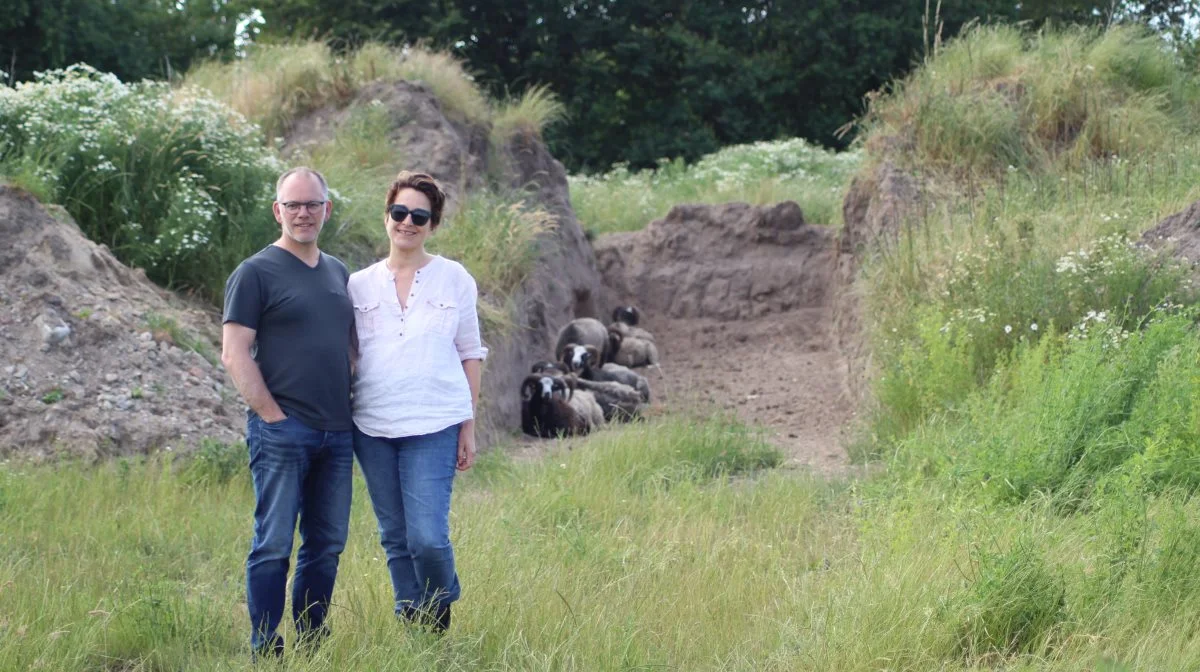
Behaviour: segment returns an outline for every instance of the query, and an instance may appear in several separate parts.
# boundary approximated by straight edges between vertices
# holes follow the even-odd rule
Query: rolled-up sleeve
[[[465,271],[460,277],[458,283],[458,301],[460,306],[458,328],[454,342],[461,361],[476,359],[483,360],[487,357],[488,349],[483,343],[481,338],[477,306],[478,298],[477,282]]]

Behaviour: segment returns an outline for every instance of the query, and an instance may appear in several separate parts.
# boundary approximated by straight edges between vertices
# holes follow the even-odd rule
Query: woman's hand
[[[465,471],[471,468],[475,460],[476,454],[476,446],[474,430],[474,419],[462,423],[460,430],[458,443],[457,462],[456,468],[460,471]]]

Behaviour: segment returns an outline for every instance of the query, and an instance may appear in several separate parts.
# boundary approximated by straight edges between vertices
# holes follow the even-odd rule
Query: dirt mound
[[[216,354],[216,319],[158,289],[140,272],[122,266],[105,247],[90,242],[61,208],[46,209],[27,193],[0,185],[0,233],[6,244],[0,252],[0,457],[16,451],[33,457],[64,453],[92,457],[192,447],[204,436],[227,442],[239,440],[244,421],[235,390],[226,384],[223,372],[191,348]]]
[[[843,471],[846,462],[841,433],[853,413],[845,385],[846,366],[831,339],[836,249],[833,231],[807,224],[797,204],[788,202],[762,208],[742,203],[679,206],[640,232],[605,235],[594,243],[598,264],[609,292],[606,306],[632,302],[643,309],[645,326],[655,334],[663,365],[663,376],[649,375],[659,397],[678,407],[710,406],[735,413],[744,420],[764,427],[770,440],[784,451],[790,463],[823,472]]]
[[[419,83],[402,81],[396,82],[379,81],[368,85],[357,91],[349,102],[338,105],[328,105],[306,114],[296,120],[289,131],[280,155],[289,157],[332,139],[336,130],[360,110],[377,108],[386,114],[392,132],[379,141],[400,150],[398,162],[406,169],[426,172],[447,186],[451,198],[456,199],[468,190],[481,186],[488,159],[488,129],[455,122],[446,117],[438,100],[428,88]]]
[[[833,237],[829,229],[806,224],[798,204],[786,202],[761,208],[740,202],[720,205],[683,205],[674,207],[664,219],[653,222],[643,231],[607,235],[595,244],[597,262],[610,292],[610,304],[632,302],[648,313],[673,317],[710,317],[728,321],[827,304],[834,261]]]
[[[539,258],[533,271],[513,298],[515,327],[503,337],[485,337],[492,350],[487,361],[481,396],[483,434],[481,440],[487,444],[515,434],[520,429],[520,407],[519,386],[534,362],[553,358],[553,349],[559,328],[576,317],[599,317],[599,298],[603,289],[596,259],[570,204],[566,173],[563,165],[552,157],[541,142],[529,135],[517,135],[502,151],[503,170],[509,187],[522,190],[555,216],[558,225],[539,240]]]
[[[1200,201],[1197,201],[1182,211],[1166,218],[1143,234],[1141,241],[1154,248],[1164,250],[1192,266],[1193,283],[1200,287]]]
[[[847,368],[846,381],[857,404],[865,399],[871,374],[871,359],[862,318],[861,297],[857,280],[863,257],[893,245],[906,218],[913,215],[922,202],[922,192],[919,184],[912,176],[898,169],[889,161],[884,161],[855,177],[844,199],[843,206],[844,225],[838,240],[833,322],[833,334],[837,349],[845,359]]]

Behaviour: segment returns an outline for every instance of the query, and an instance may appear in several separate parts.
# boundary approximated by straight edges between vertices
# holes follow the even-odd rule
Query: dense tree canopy
[[[1179,36],[1200,0],[1155,0],[1113,3],[1109,0],[945,0],[940,3],[887,0],[738,0],[244,0],[0,0],[0,42],[16,76],[81,60],[128,78],[165,75],[169,68],[181,69],[198,56],[231,56],[237,18],[258,9],[266,19],[260,39],[323,38],[348,48],[370,39],[394,43],[422,41],[459,53],[492,96],[514,95],[535,84],[548,84],[566,106],[569,119],[549,133],[552,150],[574,169],[600,169],[622,160],[643,167],[662,157],[694,158],[727,144],[797,135],[831,146],[841,143],[834,131],[861,112],[863,95],[906,71],[938,29],[946,39],[972,20],[1028,21],[1030,25],[1140,20]]]
[[[172,72],[182,72],[197,58],[232,55],[237,18],[234,9],[219,1],[206,0],[0,0],[0,69],[17,81],[31,79],[33,72],[85,62],[98,69],[115,73],[125,80],[168,77]]]

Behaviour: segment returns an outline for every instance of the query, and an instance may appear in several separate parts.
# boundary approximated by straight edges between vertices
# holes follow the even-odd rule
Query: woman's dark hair
[[[404,189],[413,189],[423,194],[429,199],[431,206],[431,216],[430,220],[431,230],[436,228],[440,223],[447,196],[433,177],[427,174],[407,171],[401,171],[391,185],[387,193],[385,205],[385,212],[393,203],[398,193]]]

